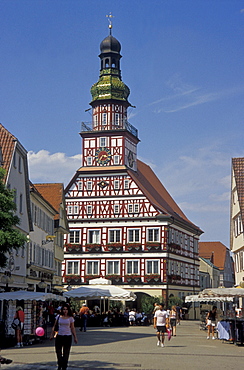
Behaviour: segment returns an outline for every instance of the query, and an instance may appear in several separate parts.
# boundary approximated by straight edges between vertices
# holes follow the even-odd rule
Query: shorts
[[[171,318],[170,321],[170,325],[173,326],[171,327],[176,326],[176,319],[175,318]]]
[[[135,321],[135,317],[134,316],[130,316],[129,319],[130,323],[132,321]]]
[[[166,333],[167,330],[165,325],[161,326],[156,326],[157,330],[157,332]]]
[[[207,326],[216,326],[216,322],[208,319],[207,322]]]

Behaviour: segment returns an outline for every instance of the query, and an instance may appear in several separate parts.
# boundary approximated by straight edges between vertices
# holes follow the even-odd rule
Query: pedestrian
[[[131,309],[129,312],[129,322],[131,326],[133,326],[135,322],[136,311],[135,309]]]
[[[159,305],[159,309],[156,310],[154,316],[154,329],[156,329],[157,342],[157,346],[165,347],[164,346],[164,344],[165,334],[169,325],[169,321],[167,313],[164,309],[164,304],[162,303],[160,304]],[[160,339],[160,333],[161,335],[161,342]]]
[[[170,325],[172,329],[172,335],[175,336],[176,336],[176,322],[177,314],[176,307],[174,304],[171,308],[169,315],[170,323]]]
[[[180,323],[182,315],[182,310],[180,306],[178,304],[176,307],[177,315],[176,322],[177,320],[177,325],[180,325]]]
[[[212,333],[212,337],[213,341],[215,338],[214,334],[214,330],[216,325],[217,315],[217,307],[213,305],[212,310],[210,310],[207,314],[206,319],[206,323],[208,330],[208,334],[207,339],[210,339],[210,333]]]
[[[77,338],[75,329],[74,324],[74,320],[72,312],[70,307],[68,304],[64,304],[61,309],[60,315],[57,315],[50,337],[50,339],[53,339],[55,335],[56,324],[58,324],[58,333],[55,338],[55,348],[57,357],[58,365],[58,370],[67,370],[69,356],[72,342],[72,333],[74,338],[74,342],[77,343]]]
[[[16,328],[15,331],[16,335],[17,345],[14,347],[18,348],[23,347],[23,339],[22,334],[23,336],[24,325],[25,315],[23,310],[21,306],[18,306],[16,309],[16,313],[14,317],[14,319],[17,318],[19,319],[19,323]]]
[[[87,326],[87,322],[89,313],[89,309],[87,305],[84,303],[80,309],[79,314],[81,321],[81,325],[80,330],[81,332],[84,328],[84,332],[86,332]]]

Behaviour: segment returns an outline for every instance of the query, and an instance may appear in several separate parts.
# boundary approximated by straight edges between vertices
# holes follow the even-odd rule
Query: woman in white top
[[[69,305],[65,303],[61,309],[61,313],[57,317],[51,333],[50,339],[54,338],[55,332],[55,327],[58,322],[58,333],[55,339],[55,347],[58,363],[58,370],[66,370],[67,368],[70,350],[72,342],[72,335],[73,333],[75,343],[77,343],[77,338],[75,329],[74,324],[74,319]]]

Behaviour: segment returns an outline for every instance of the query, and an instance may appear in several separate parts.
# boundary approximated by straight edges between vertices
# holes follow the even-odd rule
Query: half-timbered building
[[[102,41],[100,47],[101,52],[99,56],[101,60],[100,76],[98,82],[91,87],[92,100],[90,104],[92,108],[92,124],[82,124],[81,136],[82,140],[82,164],[66,188],[66,204],[70,233],[65,241],[65,258],[63,266],[63,282],[74,287],[88,283],[89,279],[97,277],[109,278],[113,283],[138,293],[144,293],[154,296],[162,296],[165,300],[170,295],[181,297],[199,291],[199,275],[198,240],[202,231],[188,219],[164,187],[150,167],[137,158],[138,130],[127,121],[127,109],[131,106],[128,100],[130,89],[122,82],[120,68],[121,46],[118,40],[110,34]]]

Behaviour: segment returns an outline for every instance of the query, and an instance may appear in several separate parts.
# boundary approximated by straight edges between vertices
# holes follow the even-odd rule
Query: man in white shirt
[[[156,333],[158,341],[157,342],[157,346],[165,347],[164,346],[164,342],[165,334],[167,331],[168,326],[169,328],[169,321],[167,312],[164,309],[164,305],[162,302],[159,306],[159,309],[155,311],[154,318],[154,329],[158,329]],[[162,339],[160,342],[160,332],[161,334]]]

